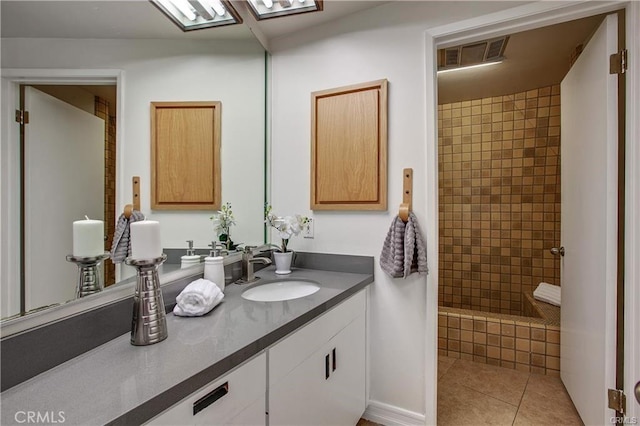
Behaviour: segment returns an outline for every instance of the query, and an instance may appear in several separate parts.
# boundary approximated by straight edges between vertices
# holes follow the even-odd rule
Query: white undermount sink
[[[289,300],[300,298],[313,294],[320,289],[319,285],[313,281],[293,280],[282,280],[278,281],[270,282],[264,284],[260,284],[246,290],[241,294],[242,298],[253,301],[271,302]]]

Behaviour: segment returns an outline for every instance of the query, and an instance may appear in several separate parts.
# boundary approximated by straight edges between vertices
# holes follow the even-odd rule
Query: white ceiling
[[[233,5],[244,18],[246,25],[236,25],[192,31],[184,33],[147,0],[2,0],[0,4],[1,10],[1,37],[19,37],[52,38],[83,38],[170,39],[245,39],[254,37],[249,27],[257,29],[269,40],[336,19],[343,16],[374,7],[389,2],[381,0],[359,0],[355,1],[341,0],[325,0],[323,12],[308,13],[256,22],[250,14],[244,1],[232,1]]]
[[[324,11],[266,20],[256,22],[248,10],[245,1],[233,0],[233,5],[243,17],[245,24],[183,32],[147,0],[0,0],[1,27],[1,37],[70,38],[177,39],[209,39],[213,40],[236,39],[251,39],[255,36],[267,47],[270,40],[295,34],[300,31],[391,2],[386,0],[324,0]],[[505,53],[506,60],[502,64],[488,68],[444,74],[438,77],[440,103],[445,103],[510,93],[559,83],[569,69],[569,59],[576,46],[586,40],[603,17],[591,17],[579,20],[511,35]],[[395,3],[400,7],[404,2],[399,1]]]

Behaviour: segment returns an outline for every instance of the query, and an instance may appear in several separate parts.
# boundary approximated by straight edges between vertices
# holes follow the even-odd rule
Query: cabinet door
[[[329,351],[331,366],[330,376],[327,382],[329,386],[327,398],[328,404],[327,408],[331,417],[329,424],[338,425],[355,425],[365,410],[366,376],[365,361],[365,316],[360,316],[333,339],[329,343]]]
[[[312,93],[311,202],[311,210],[387,210],[387,79],[315,92]]]
[[[266,354],[261,354],[209,385],[197,391],[150,421],[147,425],[225,425],[230,424],[265,425]]]
[[[218,100],[209,102],[151,102],[151,208],[155,210],[219,210],[221,203],[221,104]]]
[[[276,384],[284,377],[314,353],[322,349],[323,345],[335,336],[356,318],[364,314],[366,309],[366,289],[357,293],[303,327],[282,340],[269,349],[269,380],[271,384]]]
[[[308,426],[328,424],[324,417],[326,413],[326,398],[325,357],[329,354],[324,350],[319,350],[313,354],[269,390],[269,407],[268,411],[269,425],[273,426],[280,425],[290,425]]]
[[[308,425],[312,426],[329,425],[355,425],[365,409],[365,316],[361,315],[301,364],[270,389],[269,394],[269,425]]]

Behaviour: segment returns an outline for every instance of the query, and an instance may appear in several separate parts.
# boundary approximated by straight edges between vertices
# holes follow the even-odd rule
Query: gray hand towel
[[[384,271],[393,278],[397,278],[404,277],[404,241],[406,224],[397,216],[396,216],[393,221],[385,239],[380,257],[380,265],[383,270]]]
[[[380,264],[382,269],[393,278],[407,278],[412,272],[424,273],[428,272],[427,264],[426,247],[414,213],[410,213],[408,222],[404,223],[398,216],[395,217],[387,234],[380,257]]]
[[[144,216],[140,211],[134,210],[128,220],[125,215],[121,214],[118,220],[115,231],[111,251],[111,260],[115,263],[122,263],[126,257],[130,255],[130,230],[129,225],[136,221],[145,220]]]
[[[417,219],[413,212],[410,211],[408,221],[406,224],[404,242],[404,278],[406,278],[412,273],[417,272],[421,274],[428,272],[426,247],[421,233],[419,227]]]

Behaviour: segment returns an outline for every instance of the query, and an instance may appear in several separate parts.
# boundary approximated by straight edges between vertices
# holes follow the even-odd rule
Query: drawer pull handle
[[[325,357],[325,380],[327,380],[329,378],[330,374],[330,360],[329,355],[328,353]]]
[[[229,390],[229,386],[228,382],[226,382],[208,394],[201,398],[197,401],[193,403],[193,415],[195,415],[209,406],[227,394]]]
[[[332,371],[335,371],[337,367],[337,363],[336,348],[333,348],[332,353],[332,358],[333,364]]]

